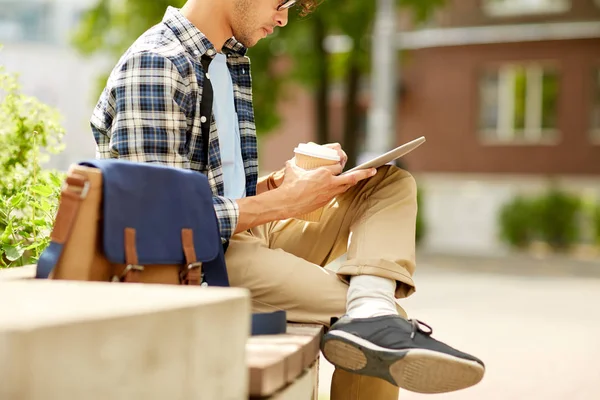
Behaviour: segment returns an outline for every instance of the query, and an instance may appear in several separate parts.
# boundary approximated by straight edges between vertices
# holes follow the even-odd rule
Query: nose
[[[282,9],[284,10],[277,11],[275,15],[275,22],[277,26],[282,27],[286,26],[288,22],[288,9]]]

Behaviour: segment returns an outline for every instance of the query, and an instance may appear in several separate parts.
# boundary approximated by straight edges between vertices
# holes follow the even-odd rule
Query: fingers
[[[371,169],[360,170],[349,173],[336,177],[339,184],[353,186],[362,180],[367,179],[375,175],[378,171],[374,168],[369,168]]]
[[[336,150],[341,151],[342,149],[341,145],[338,143],[331,143],[329,144],[325,144],[324,147],[327,147]]]
[[[340,163],[342,167],[343,168],[347,162],[348,157],[347,156],[347,155],[343,150],[340,144],[338,143],[330,143],[323,146],[336,150],[337,151],[340,158]]]
[[[343,170],[342,166],[339,164],[335,164],[335,165],[320,167],[327,170],[331,173],[331,174],[335,176],[340,174]]]

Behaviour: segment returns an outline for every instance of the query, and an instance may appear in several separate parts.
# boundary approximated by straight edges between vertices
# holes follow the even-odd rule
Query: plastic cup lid
[[[335,161],[340,161],[340,157],[336,150],[332,149],[322,146],[314,144],[307,143],[303,143],[298,145],[294,150],[295,153],[301,154],[312,157],[325,159]]]

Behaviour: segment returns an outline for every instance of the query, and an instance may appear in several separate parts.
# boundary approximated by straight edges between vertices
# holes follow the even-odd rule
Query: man
[[[342,157],[339,165],[305,172],[289,160],[281,171],[259,179],[249,62],[245,50],[287,23],[289,7],[296,5],[308,12],[316,5],[310,0],[242,0],[189,0],[181,10],[168,8],[163,21],[142,35],[122,57],[113,71],[90,121],[100,157],[155,163],[195,170],[207,175],[214,194],[214,204],[223,241],[227,242],[226,261],[231,284],[250,289],[255,311],[286,310],[291,321],[316,322],[329,326],[332,317],[341,317],[323,337],[322,348],[325,357],[336,366],[331,391],[332,399],[398,399],[398,386],[417,392],[433,393],[457,390],[476,384],[484,375],[483,362],[433,339],[427,325],[407,319],[394,300],[414,293],[416,198],[416,184],[410,173],[391,166],[340,176],[347,158],[338,144],[329,144]],[[293,218],[325,206],[321,222],[309,223]],[[336,274],[321,268],[346,252],[348,258]],[[203,109],[203,100],[212,93],[212,110]]]

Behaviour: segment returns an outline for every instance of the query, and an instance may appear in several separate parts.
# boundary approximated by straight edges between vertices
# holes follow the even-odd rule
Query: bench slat
[[[274,335],[256,336],[249,338],[246,348],[250,380],[249,389],[251,397],[268,397],[295,381],[310,367],[314,365],[319,356],[319,343],[324,328],[318,325],[288,324],[287,333],[282,335]]]

